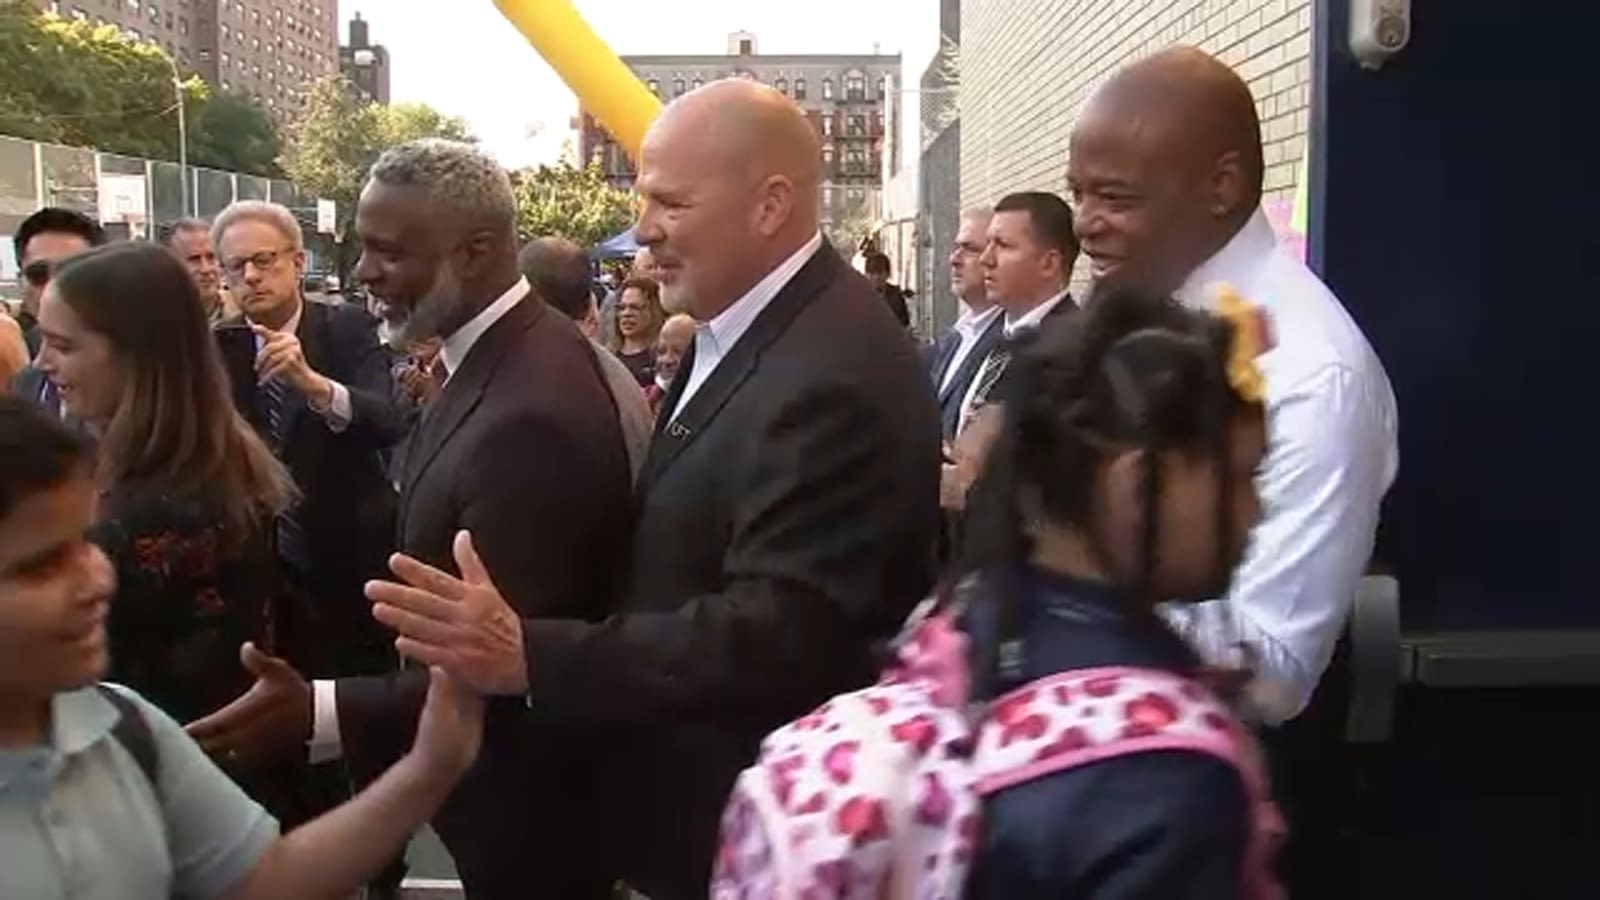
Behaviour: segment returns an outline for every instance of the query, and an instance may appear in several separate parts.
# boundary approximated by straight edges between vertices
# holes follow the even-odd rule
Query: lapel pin
[[[669,424],[668,431],[669,436],[675,439],[682,439],[686,438],[691,434],[690,430],[679,422],[675,421]]]

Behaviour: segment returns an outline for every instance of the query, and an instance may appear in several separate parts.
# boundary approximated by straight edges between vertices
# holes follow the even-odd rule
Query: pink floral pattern
[[[1104,669],[1064,673],[1037,681],[996,700],[975,735],[956,699],[964,699],[965,677],[954,677],[948,659],[934,659],[953,647],[947,623],[935,618],[918,628],[939,630],[908,641],[901,665],[873,687],[838,697],[766,738],[758,762],[740,776],[724,818],[711,895],[714,900],[833,900],[844,897],[877,900],[955,900],[961,896],[978,835],[982,797],[1083,764],[1130,753],[1176,749],[1213,754],[1238,766],[1257,801],[1256,836],[1246,865],[1247,900],[1276,900],[1281,894],[1269,866],[1283,832],[1256,747],[1225,705],[1205,688],[1174,674],[1134,669]]]

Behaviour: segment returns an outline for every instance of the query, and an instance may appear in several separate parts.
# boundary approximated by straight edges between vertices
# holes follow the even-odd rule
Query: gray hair
[[[460,142],[431,138],[413,141],[390,149],[381,155],[369,173],[373,182],[391,186],[412,186],[425,189],[431,208],[463,228],[488,228],[507,235],[515,235],[516,208],[512,184],[507,173],[492,156],[477,146]]]
[[[212,241],[219,249],[227,229],[240,222],[251,221],[265,224],[274,228],[288,241],[294,251],[304,250],[303,232],[300,223],[288,208],[279,204],[257,200],[244,200],[232,203],[219,214],[210,226]]]

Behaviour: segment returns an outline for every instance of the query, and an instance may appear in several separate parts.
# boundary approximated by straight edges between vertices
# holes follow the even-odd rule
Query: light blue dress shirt
[[[118,712],[93,686],[53,698],[50,743],[30,748],[0,748],[0,898],[7,900],[168,900],[175,895],[200,900],[223,897],[237,887],[279,837],[278,824],[205,756],[175,721],[128,689],[114,686],[142,710],[159,756],[159,787],[154,789],[136,761],[111,734]]]

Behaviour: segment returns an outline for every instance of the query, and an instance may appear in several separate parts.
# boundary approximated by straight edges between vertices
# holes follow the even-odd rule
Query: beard
[[[460,280],[448,266],[440,266],[435,275],[433,285],[412,304],[406,307],[389,303],[379,329],[380,340],[393,349],[404,350],[429,339],[445,337],[443,333],[461,304],[462,288]]]

